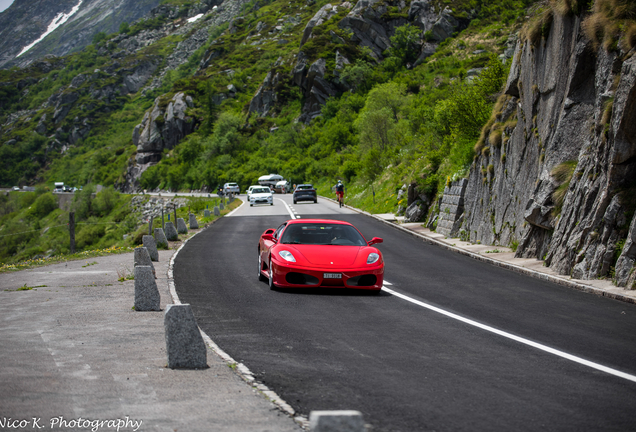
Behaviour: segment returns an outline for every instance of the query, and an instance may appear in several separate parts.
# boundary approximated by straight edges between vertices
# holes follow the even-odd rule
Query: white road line
[[[276,199],[284,204],[291,218],[292,219],[296,219],[296,217],[292,211],[292,210],[288,204],[283,200],[279,198],[276,198]]]
[[[464,317],[458,315],[409,297],[403,294],[397,292],[383,285],[383,290],[395,296],[412,303],[438,313],[481,329],[552,354],[580,364],[636,383],[636,376],[625,373],[590,361],[541,344],[509,333]],[[384,280],[384,285],[391,285],[391,284]]]

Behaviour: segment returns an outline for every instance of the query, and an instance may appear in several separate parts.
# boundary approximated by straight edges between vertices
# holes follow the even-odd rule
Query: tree
[[[106,33],[102,31],[94,35],[92,41],[93,44],[96,45],[98,44],[107,38],[107,34]]]
[[[129,22],[122,22],[119,27],[119,33],[126,34],[128,34],[130,31],[130,27],[128,23]]]
[[[396,28],[394,35],[390,37],[391,42],[391,46],[388,51],[390,55],[401,60],[402,64],[413,62],[416,60],[419,54],[421,43],[421,29],[408,23],[400,27]]]

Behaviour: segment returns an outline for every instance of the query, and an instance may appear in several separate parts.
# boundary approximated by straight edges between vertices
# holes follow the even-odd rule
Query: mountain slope
[[[0,49],[0,67],[24,66],[36,59],[49,54],[60,56],[79,50],[90,44],[94,35],[100,32],[111,33],[118,31],[121,23],[126,22],[130,23],[142,17],[160,2],[158,0],[16,0],[11,6],[0,14],[0,39],[3,43]],[[77,11],[62,25],[26,52],[19,56],[23,49],[41,37],[55,20],[60,18],[60,14],[68,14],[79,5]]]

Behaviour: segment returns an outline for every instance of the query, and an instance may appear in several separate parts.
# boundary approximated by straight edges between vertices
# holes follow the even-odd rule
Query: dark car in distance
[[[300,201],[312,201],[317,204],[317,193],[312,184],[301,184],[295,187],[293,194],[293,203],[295,204]]]

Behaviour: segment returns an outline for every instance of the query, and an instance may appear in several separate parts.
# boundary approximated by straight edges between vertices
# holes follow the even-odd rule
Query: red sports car
[[[298,219],[287,221],[276,229],[268,229],[261,236],[258,247],[258,280],[268,280],[270,288],[335,287],[371,290],[379,292],[383,286],[384,263],[381,252],[371,245],[382,243],[383,239],[375,237],[367,242],[360,232],[350,223],[334,220],[310,219]]]

